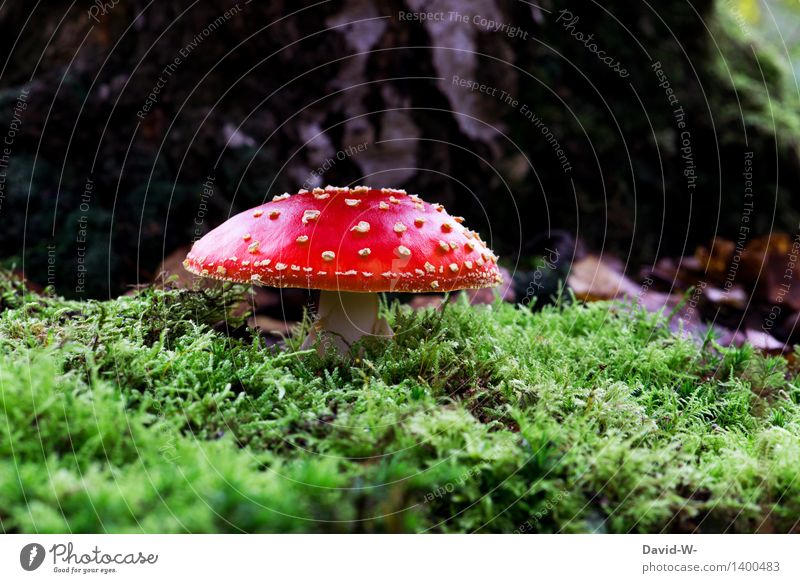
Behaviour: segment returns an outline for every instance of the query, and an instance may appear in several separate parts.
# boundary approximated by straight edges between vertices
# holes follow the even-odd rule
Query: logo
[[[23,569],[27,571],[33,571],[40,567],[45,558],[45,550],[42,545],[35,543],[30,543],[23,547],[20,553],[20,563]]]

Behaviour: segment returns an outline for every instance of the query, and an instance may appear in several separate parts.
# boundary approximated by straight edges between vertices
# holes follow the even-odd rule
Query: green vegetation
[[[800,390],[793,370],[782,357],[763,357],[750,348],[721,349],[710,338],[703,347],[670,332],[663,319],[614,304],[560,305],[536,312],[500,303],[484,308],[452,303],[443,312],[394,306],[386,309],[398,336],[394,342],[367,342],[360,358],[347,363],[298,349],[299,339],[289,339],[286,348],[266,347],[262,338],[243,331],[238,320],[218,323],[244,290],[236,287],[204,292],[148,289],[114,301],[81,303],[32,294],[0,278],[0,524],[4,532],[420,532],[528,532],[795,531],[800,511]]]

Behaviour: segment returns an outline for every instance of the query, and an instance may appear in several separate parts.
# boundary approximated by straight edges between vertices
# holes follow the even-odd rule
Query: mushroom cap
[[[475,232],[462,226],[460,217],[451,217],[441,205],[427,203],[415,195],[408,195],[402,190],[361,187],[351,188],[328,187],[277,196],[272,201],[236,215],[195,242],[184,263],[187,270],[200,276],[269,286],[359,292],[425,292],[490,287],[502,282],[495,255]]]

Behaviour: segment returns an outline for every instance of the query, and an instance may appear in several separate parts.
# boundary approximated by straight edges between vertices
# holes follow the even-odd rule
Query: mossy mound
[[[6,283],[1,294],[7,307],[0,315],[0,524],[4,532],[528,532],[793,531],[800,511],[800,387],[785,358],[760,356],[750,348],[719,348],[710,338],[703,346],[670,332],[663,319],[613,304],[558,305],[535,312],[505,304],[475,308],[459,302],[441,312],[393,306],[386,311],[398,336],[395,341],[366,343],[361,358],[346,362],[298,349],[299,338],[288,339],[286,348],[271,347],[233,321],[218,325],[241,289],[231,288],[201,292],[149,289],[108,302],[79,303],[29,294]]]

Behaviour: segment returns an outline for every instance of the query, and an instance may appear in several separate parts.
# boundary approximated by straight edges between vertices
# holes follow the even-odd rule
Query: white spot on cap
[[[453,273],[458,272],[459,268],[457,264],[455,263],[451,263],[449,264],[449,268]]]
[[[227,271],[225,267],[221,266],[218,266],[216,270],[216,273],[220,275],[226,275]]]
[[[387,210],[389,209],[389,205],[386,202],[382,201],[379,204],[379,208],[382,210]]]
[[[403,245],[399,245],[396,249],[397,254],[402,257],[410,257],[411,255],[411,250]]]
[[[450,245],[449,247],[448,243],[443,240],[439,240],[438,245],[441,250],[447,253],[450,249]]]
[[[427,220],[423,217],[418,217],[414,219],[414,222],[417,227],[422,227],[426,221]]]
[[[445,233],[451,232],[453,227],[452,226],[450,223],[443,223],[441,226],[442,233],[443,232],[447,232]]]
[[[371,272],[367,272],[365,271],[361,274],[365,277],[370,277],[374,274]]]
[[[465,243],[465,247],[468,251],[472,251],[474,248],[474,243],[470,242],[472,241],[468,241]]]
[[[432,273],[435,272],[435,266],[428,262],[427,261],[424,265],[425,269],[428,273]]]
[[[430,287],[433,289],[437,289],[439,288],[439,284],[438,281],[433,281],[430,283]]]
[[[356,231],[360,233],[365,233],[369,231],[370,229],[370,225],[368,222],[364,221],[360,221],[360,222],[351,228],[351,231]]]
[[[396,222],[393,228],[394,232],[398,233],[402,233],[406,231],[407,227],[401,222]]]
[[[250,234],[246,234],[242,236],[242,239],[245,241],[247,241],[251,239],[251,235]]]
[[[326,192],[322,189],[317,188],[315,189],[314,190],[314,198],[318,200],[324,200],[330,197],[330,193]]]
[[[352,193],[353,192],[357,194],[365,194],[369,191],[369,187],[365,186],[361,185],[363,186],[357,186],[352,189]]]
[[[269,214],[270,219],[276,219],[280,215],[280,211],[278,210],[271,210]]]
[[[261,275],[257,274],[252,274],[250,278],[251,281],[260,282],[261,280]]]
[[[253,216],[254,218],[258,218],[262,216],[264,212],[263,210],[257,210],[253,212]]]
[[[326,276],[327,274],[327,272],[325,271],[318,271],[317,274],[319,276]]]
[[[288,193],[282,193],[284,194],[274,196],[272,200],[275,202],[277,202],[288,199],[291,195]]]
[[[365,257],[369,256],[371,252],[371,249],[369,248],[363,248],[359,250],[358,253],[360,256]]]
[[[465,219],[463,217],[459,216],[456,216],[452,219],[457,223],[461,224],[463,223]]]
[[[465,263],[464,263],[467,268],[468,269],[472,269],[473,265],[472,261],[467,260]]]
[[[360,204],[362,200],[358,199],[345,199],[345,202],[347,206],[354,207]]]
[[[248,250],[249,252],[254,254],[259,252],[259,247],[260,243],[257,241],[255,241],[248,246]]]
[[[275,269],[279,271],[282,271],[286,269],[287,267],[287,265],[279,262],[275,264]]]
[[[310,221],[316,220],[320,215],[320,210],[305,210],[303,214],[302,220],[303,224],[307,224]]]
[[[250,265],[250,261],[249,260],[245,260],[241,262],[242,266],[248,266]]]
[[[323,251],[321,255],[324,261],[332,261],[335,257],[335,253],[332,251]]]
[[[393,204],[398,204],[401,202],[396,197],[392,196],[389,197],[389,202]]]
[[[301,235],[296,238],[296,242],[300,244],[304,244],[304,243],[308,242],[309,238],[307,235]]]
[[[449,245],[452,250],[454,250],[457,248],[457,244],[455,241],[451,241],[450,240]]]

